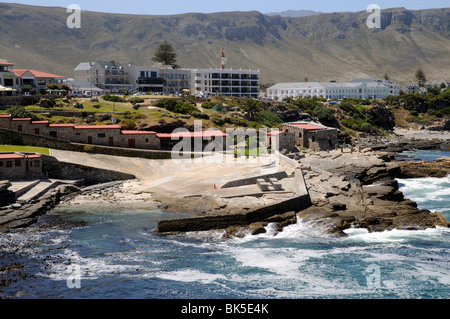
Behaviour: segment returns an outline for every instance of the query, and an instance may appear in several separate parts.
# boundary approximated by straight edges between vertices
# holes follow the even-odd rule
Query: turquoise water
[[[117,209],[113,211],[104,209],[86,210],[79,208],[57,209],[29,229],[0,236],[0,266],[10,260],[24,266],[11,272],[1,272],[3,280],[13,280],[8,286],[0,286],[0,297],[13,298],[82,298],[217,299],[248,299],[360,298],[367,299],[390,298],[448,298],[450,294],[450,230],[442,228],[413,231],[397,230],[379,233],[369,233],[363,229],[348,229],[349,238],[333,238],[317,225],[300,220],[277,235],[270,224],[266,234],[228,240],[219,232],[190,233],[182,236],[160,237],[154,231],[158,219],[177,216],[158,211]],[[400,180],[404,193],[419,203],[420,207],[443,212],[450,220],[449,178],[440,179]],[[79,272],[79,288],[69,285],[74,282],[69,271],[75,267]],[[44,227],[53,221],[59,222]]]
[[[419,150],[415,151],[411,151],[400,153],[404,155],[415,158],[428,161],[434,161],[439,158],[441,158],[450,157],[450,151],[427,150],[426,150]]]

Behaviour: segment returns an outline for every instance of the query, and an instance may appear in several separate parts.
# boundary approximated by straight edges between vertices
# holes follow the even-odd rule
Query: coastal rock
[[[445,159],[441,159],[438,161],[433,162],[425,161],[415,162],[409,161],[399,162],[397,163],[400,170],[400,172],[395,176],[403,178],[413,178],[436,177],[447,177],[450,173],[450,159],[449,158]]]
[[[62,196],[66,196],[72,192],[80,189],[72,185],[63,185],[50,192],[43,195],[37,200],[35,202],[23,205],[15,204],[15,209],[9,210],[0,215],[0,233],[4,233],[17,228],[23,228],[33,224],[38,220],[36,219],[48,210],[58,204]]]

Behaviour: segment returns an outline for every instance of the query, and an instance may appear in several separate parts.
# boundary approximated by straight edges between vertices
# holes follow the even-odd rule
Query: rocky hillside
[[[153,65],[151,59],[157,46],[166,39],[174,44],[179,54],[179,64],[183,67],[220,67],[221,48],[225,49],[228,60],[228,67],[260,69],[263,83],[286,81],[300,81],[306,77],[310,79],[346,81],[358,77],[376,76],[381,77],[387,72],[393,81],[404,82],[412,81],[416,69],[421,66],[429,80],[439,82],[450,79],[450,21],[450,9],[438,9],[410,11],[403,8],[383,10],[381,29],[369,29],[366,24],[368,12],[319,14],[297,18],[265,15],[258,12],[227,12],[208,14],[193,13],[168,16],[125,15],[88,12],[82,12],[81,29],[68,29],[65,23],[69,15],[64,8],[50,8],[0,3],[0,57],[16,63],[18,68],[36,68],[73,77],[73,70],[79,62],[90,60],[113,60],[130,63]]]

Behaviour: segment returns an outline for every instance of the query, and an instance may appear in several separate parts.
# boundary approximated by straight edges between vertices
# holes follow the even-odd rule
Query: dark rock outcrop
[[[77,187],[72,185],[63,185],[44,195],[35,202],[19,206],[15,208],[7,208],[0,211],[0,233],[7,232],[13,229],[24,228],[37,222],[38,217],[45,213],[59,203],[62,197],[66,196],[74,192],[81,190]]]
[[[11,185],[12,184],[8,181],[0,181],[0,207],[8,204],[13,201],[14,197],[14,193],[8,189]]]

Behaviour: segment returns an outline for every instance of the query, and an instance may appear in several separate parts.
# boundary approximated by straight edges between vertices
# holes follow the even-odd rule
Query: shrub
[[[7,113],[11,114],[11,117],[14,118],[30,118],[34,121],[37,121],[42,119],[40,116],[27,110],[22,106],[18,105],[20,106],[14,106],[8,109],[7,112]]]
[[[119,96],[106,94],[106,95],[103,96],[103,98],[105,101],[116,102],[128,102],[124,98]]]
[[[146,101],[142,98],[138,97],[133,97],[127,100],[128,102],[134,104],[143,103]]]
[[[211,118],[212,122],[217,125],[221,126],[225,124],[225,123],[224,119],[223,119],[219,117],[215,117]]]
[[[203,119],[209,119],[209,116],[207,114],[199,112],[192,112],[191,114],[194,118]]]
[[[84,152],[89,153],[93,153],[95,149],[93,145],[85,145],[84,148]]]
[[[56,101],[54,97],[50,97],[46,99],[47,105],[47,107],[52,108],[54,108],[56,105]]]
[[[206,102],[202,104],[202,108],[208,109],[212,109],[216,104],[217,103],[210,102]]]
[[[319,105],[317,106],[316,106],[312,113],[313,113],[313,115],[317,117],[322,124],[328,125],[332,126],[337,124],[337,121],[332,111],[325,108]]]
[[[159,107],[165,108],[167,110],[171,112],[182,114],[190,114],[194,112],[200,112],[192,103],[188,102],[181,102],[177,100],[173,99],[164,99],[166,100],[159,101],[157,105]]]
[[[365,122],[360,125],[359,130],[366,133],[371,133],[375,131],[374,127],[369,123]]]
[[[419,114],[417,110],[411,110],[410,113],[411,116],[418,116]]]
[[[283,123],[283,121],[273,113],[270,111],[267,110],[263,111],[256,116],[255,119],[256,120],[263,125],[269,127],[275,127]]]

